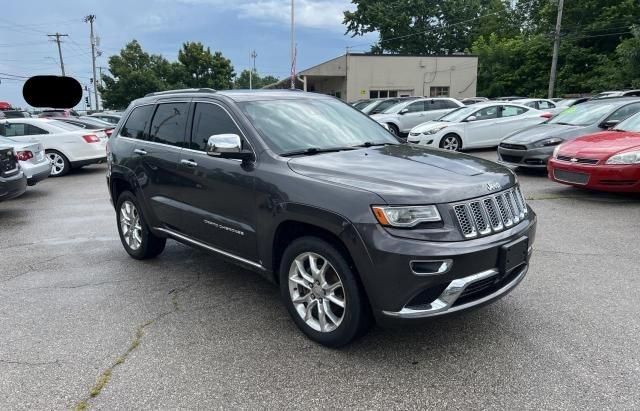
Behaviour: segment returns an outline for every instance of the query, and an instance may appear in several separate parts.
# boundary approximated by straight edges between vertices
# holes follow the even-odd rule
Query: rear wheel
[[[136,259],[147,259],[155,257],[161,253],[164,249],[166,244],[166,239],[154,235],[150,230],[140,210],[137,200],[132,192],[126,191],[119,196],[116,207],[118,228],[120,239],[127,253]]]
[[[55,150],[46,150],[45,153],[51,164],[52,165],[50,173],[50,177],[58,177],[66,175],[70,170],[71,166],[67,158],[61,153]]]
[[[371,321],[365,296],[345,257],[332,245],[316,237],[304,237],[296,240],[288,246],[284,253],[280,268],[280,283],[281,293],[289,312],[297,326],[312,340],[329,347],[337,347],[347,344],[369,328]]]
[[[446,134],[442,139],[440,143],[440,148],[450,151],[460,151],[462,147],[462,143],[460,137],[454,134]]]

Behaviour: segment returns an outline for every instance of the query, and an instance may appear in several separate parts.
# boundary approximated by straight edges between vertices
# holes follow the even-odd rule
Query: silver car
[[[460,101],[450,98],[421,98],[414,100],[409,100],[392,106],[388,109],[379,114],[371,115],[371,118],[382,124],[385,124],[392,133],[399,136],[408,134],[411,129],[418,125],[441,117],[454,109],[464,106]]]
[[[13,147],[16,156],[23,171],[27,178],[27,185],[32,186],[48,177],[51,171],[51,163],[45,154],[43,146],[38,141],[28,142],[20,142],[0,135],[0,145]]]

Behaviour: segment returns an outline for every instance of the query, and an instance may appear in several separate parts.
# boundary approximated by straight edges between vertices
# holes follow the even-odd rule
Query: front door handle
[[[134,153],[140,155],[145,155],[148,153],[143,149],[134,149]]]
[[[195,162],[196,161],[183,159],[179,162],[183,165],[187,167],[194,168],[198,166],[199,165]]]

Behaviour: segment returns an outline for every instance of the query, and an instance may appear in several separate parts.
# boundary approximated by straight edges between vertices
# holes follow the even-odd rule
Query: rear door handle
[[[199,165],[195,162],[196,161],[183,159],[179,162],[183,165],[187,167],[194,168],[198,166]]]
[[[134,149],[134,153],[140,155],[145,155],[148,153],[145,150],[141,149]]]

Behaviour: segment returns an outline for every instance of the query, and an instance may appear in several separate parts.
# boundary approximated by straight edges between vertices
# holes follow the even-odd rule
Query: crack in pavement
[[[142,324],[137,328],[132,342],[122,355],[116,358],[112,365],[111,365],[100,374],[94,385],[90,388],[88,396],[78,401],[74,407],[74,410],[78,411],[87,409],[89,405],[89,401],[93,398],[97,397],[108,384],[115,369],[124,363],[129,356],[138,348],[145,334],[145,329],[154,324],[159,320],[165,317],[178,312],[181,310],[178,300],[178,294],[185,291],[200,282],[200,272],[198,271],[196,280],[195,280],[183,287],[170,290],[167,294],[172,296],[171,301],[173,308],[172,310],[163,312]]]
[[[12,280],[36,271],[39,271],[43,269],[42,265],[43,265],[60,258],[66,256],[66,254],[57,256],[47,259],[48,260],[39,261],[37,265],[26,264],[28,269],[27,270],[9,277],[5,279],[0,280],[0,283],[4,283],[8,282]]]
[[[60,366],[59,360],[44,362],[32,362],[24,361],[10,360],[6,360],[0,359],[0,363],[7,364],[19,365],[30,366],[40,366],[55,365]]]

